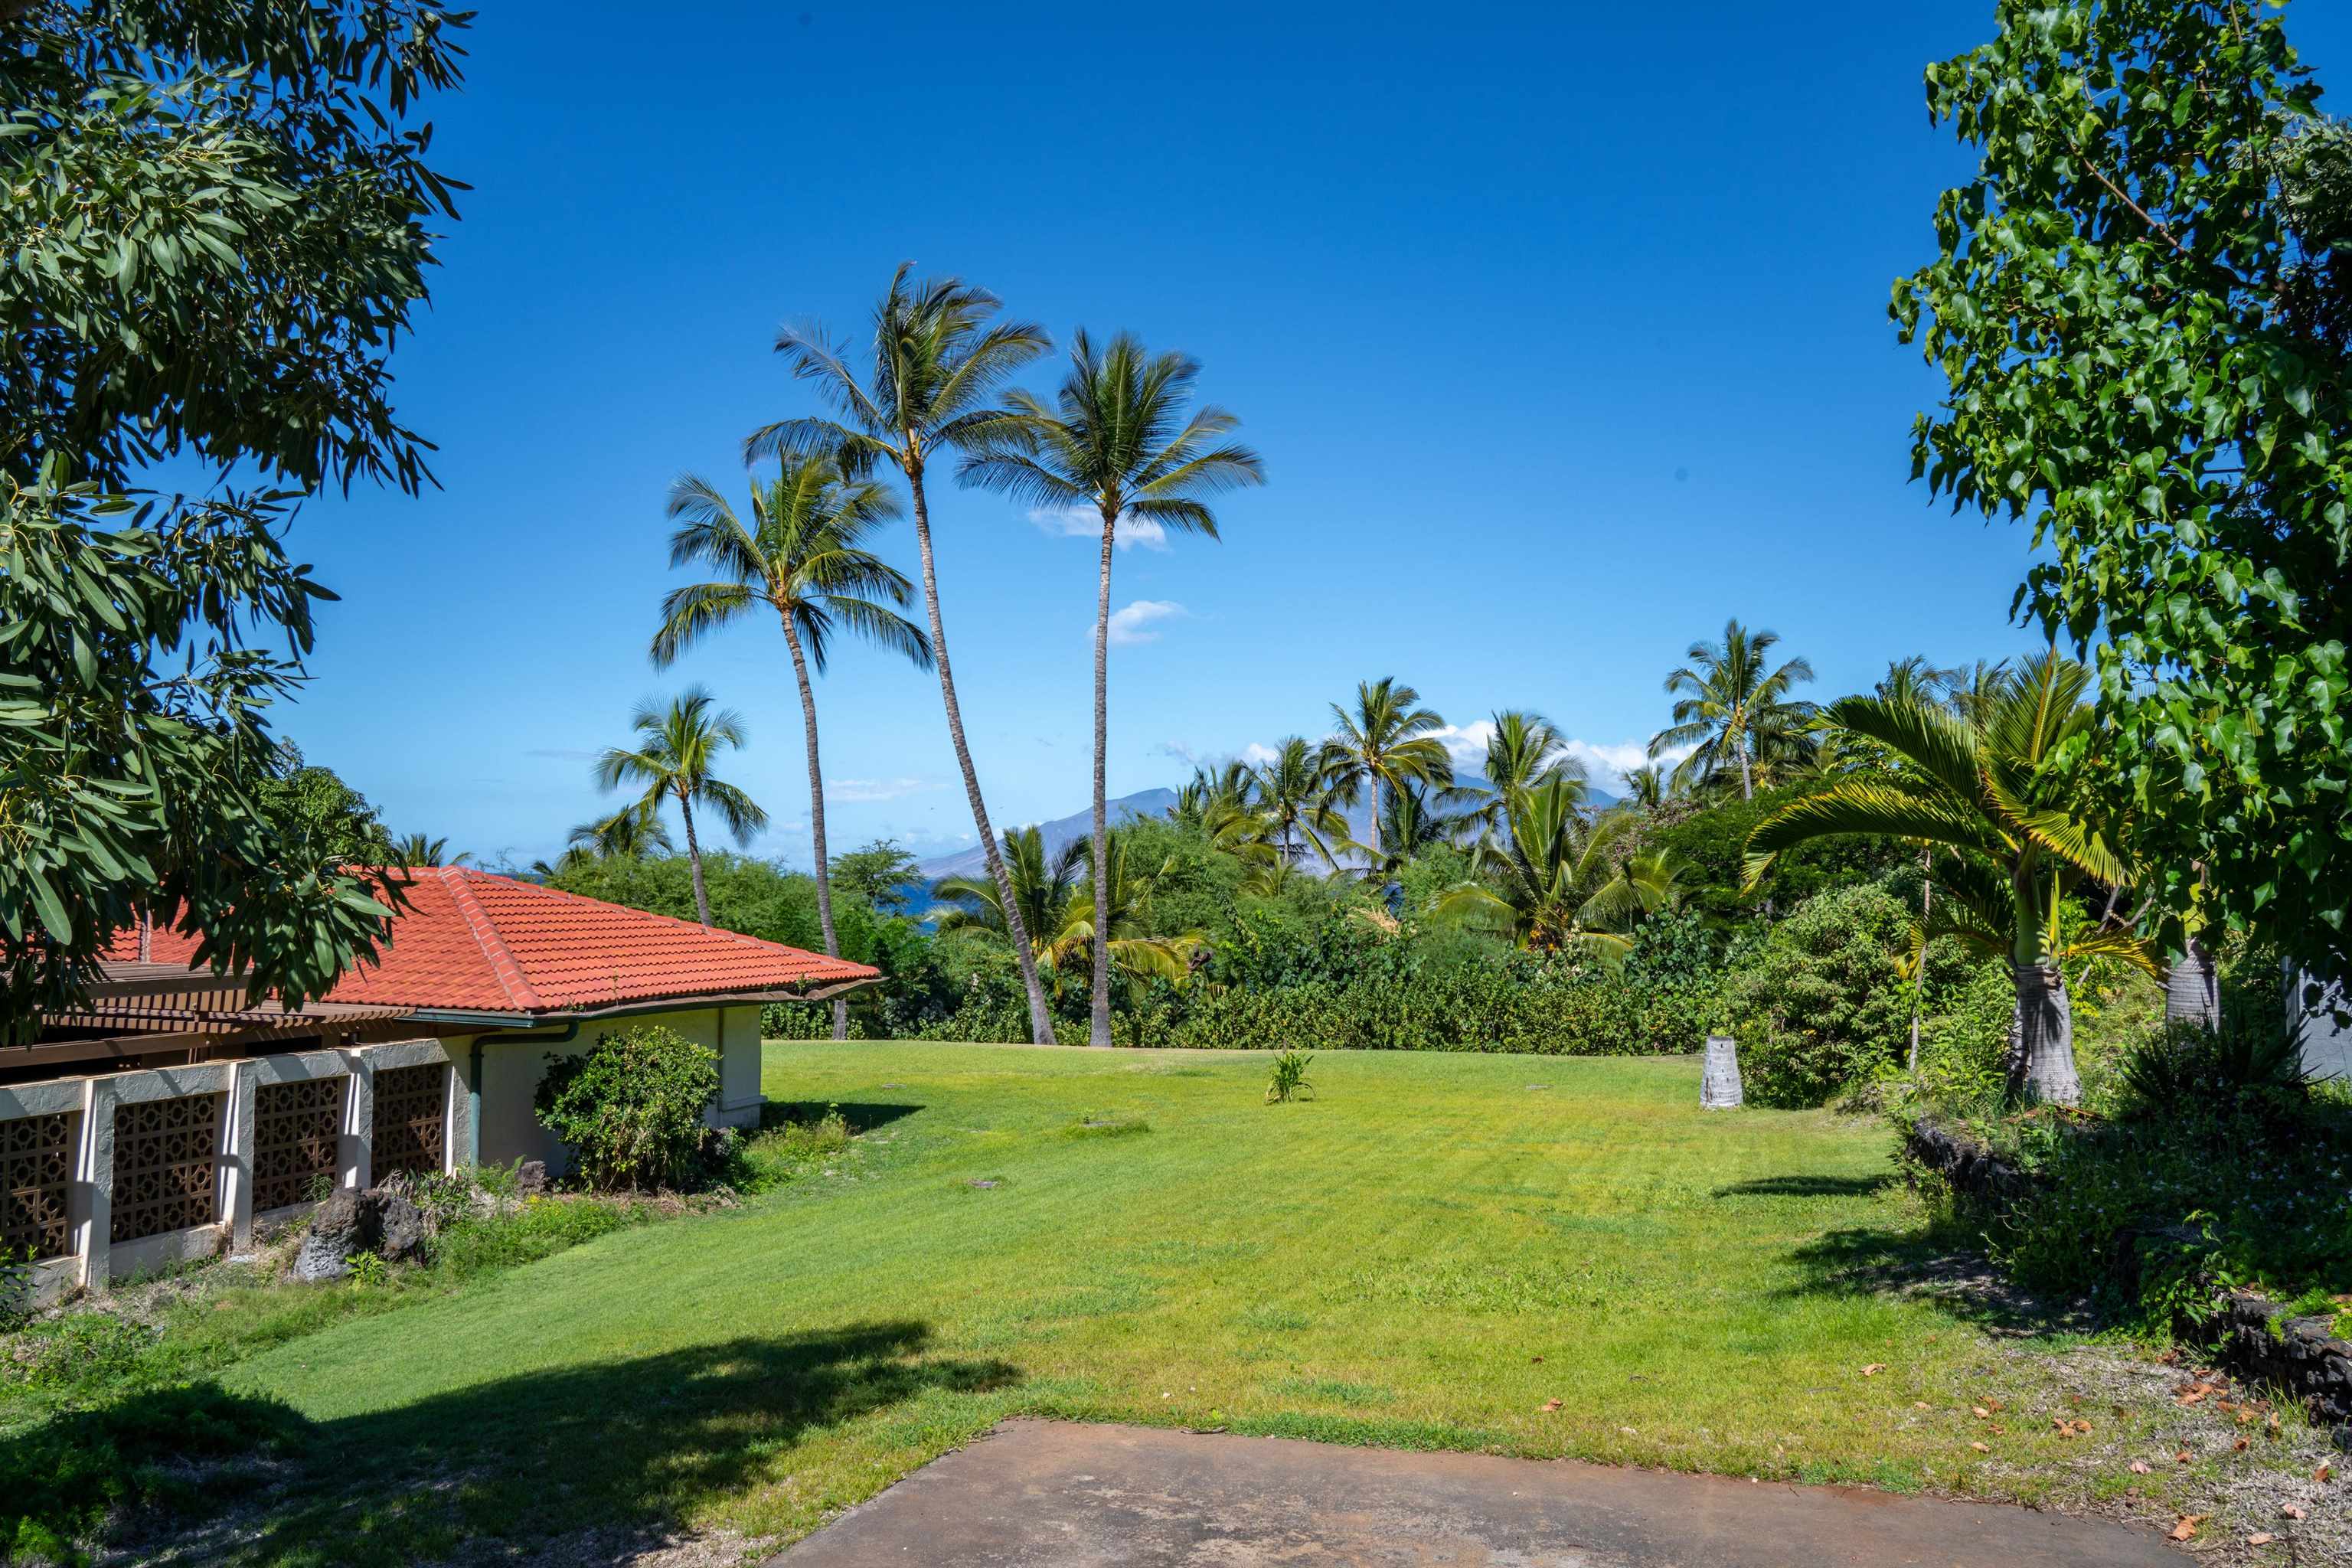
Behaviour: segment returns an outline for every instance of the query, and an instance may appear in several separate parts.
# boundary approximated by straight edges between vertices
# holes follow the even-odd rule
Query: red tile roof
[[[541,1014],[596,1009],[640,1002],[749,993],[877,977],[877,971],[864,965],[467,868],[411,868],[407,910],[395,917],[381,959],[347,972],[324,1000],[454,1010]],[[194,935],[157,927],[142,956],[138,931],[120,932],[106,957],[185,964],[197,945]]]

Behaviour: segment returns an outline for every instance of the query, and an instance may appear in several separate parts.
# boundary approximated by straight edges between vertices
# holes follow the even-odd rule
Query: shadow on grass
[[[641,1358],[518,1375],[420,1400],[397,1409],[312,1424],[278,1407],[212,1391],[244,1425],[271,1433],[278,1470],[227,1488],[247,1495],[199,1528],[186,1514],[187,1497],[158,1495],[143,1519],[149,1561],[272,1565],[394,1564],[454,1555],[467,1559],[523,1555],[531,1541],[588,1530],[567,1557],[582,1563],[619,1562],[663,1543],[692,1504],[740,1490],[760,1479],[772,1457],[803,1438],[936,1391],[985,1393],[1013,1386],[1019,1373],[1003,1361],[929,1357],[927,1325],[896,1321],[774,1339],[744,1338]]]
[[[1781,1292],[1789,1296],[1882,1296],[1918,1300],[2001,1337],[2027,1338],[2084,1333],[2097,1326],[2086,1302],[2046,1300],[2009,1282],[1957,1227],[1940,1226],[1907,1232],[1860,1227],[1835,1229],[1795,1248],[1790,1256],[1803,1275],[1801,1282]]]
[[[1718,1187],[1712,1193],[1713,1197],[1763,1196],[1802,1198],[1825,1197],[1867,1197],[1896,1184],[1898,1178],[1891,1172],[1864,1176],[1832,1176],[1804,1173],[1758,1178]]]
[[[916,1104],[838,1102],[817,1100],[782,1101],[768,1100],[761,1108],[761,1127],[763,1131],[792,1125],[808,1125],[821,1121],[828,1112],[838,1111],[853,1134],[862,1134],[922,1110],[925,1107]]]

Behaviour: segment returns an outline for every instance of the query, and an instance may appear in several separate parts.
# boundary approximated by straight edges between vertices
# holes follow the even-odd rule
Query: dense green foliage
[[[720,1091],[717,1054],[659,1025],[640,1025],[603,1036],[588,1052],[551,1057],[533,1098],[537,1119],[572,1150],[574,1175],[593,1189],[643,1190],[687,1187],[697,1173],[706,1141],[705,1114]]]
[[[450,216],[449,185],[425,163],[430,134],[408,124],[423,96],[456,82],[459,16],[423,0],[368,4],[35,3],[0,7],[0,486],[5,565],[0,579],[0,1033],[24,1038],[38,1012],[81,997],[100,944],[142,914],[187,914],[203,928],[205,963],[250,970],[255,992],[312,996],[373,944],[384,911],[368,880],[339,870],[333,833],[286,833],[259,796],[278,761],[268,710],[299,679],[322,588],[282,550],[283,525],[302,491],[331,482],[386,479],[412,491],[425,480],[424,442],[397,423],[388,399],[387,356],[425,294],[432,218]],[[198,465],[202,496],[138,499],[136,488],[170,459]]]
[[[1846,1085],[1870,1079],[1903,1063],[1911,1010],[1910,989],[1904,977],[1904,958],[1911,944],[1912,912],[1882,888],[1865,885],[1828,892],[1806,903],[1771,929],[1752,966],[1737,976],[1727,1002],[1741,1045],[1746,1092],[1760,1104],[1788,1106],[1819,1104]]]
[[[1950,395],[1916,423],[1914,470],[1956,504],[2026,521],[2051,556],[2027,574],[2020,602],[2096,658],[2106,735],[2094,775],[2144,873],[2143,894],[2181,918],[2206,900],[2230,921],[2268,930],[2286,952],[2338,975],[2352,967],[2352,777],[2345,767],[2352,600],[2342,591],[2352,539],[2352,296],[2345,289],[2347,137],[2314,114],[2319,89],[2295,59],[2278,9],[2241,0],[2000,0],[1994,40],[1927,70],[1928,106],[1979,153],[1979,175],[1938,204],[1937,260],[1895,286],[1893,316],[1946,376]]]

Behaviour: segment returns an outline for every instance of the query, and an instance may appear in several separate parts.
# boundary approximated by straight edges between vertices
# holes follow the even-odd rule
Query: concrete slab
[[[870,1568],[898,1564],[954,1564],[958,1568],[1147,1568],[1180,1564],[1226,1568],[2182,1568],[2185,1560],[2148,1531],[2001,1507],[1904,1497],[1862,1489],[1801,1487],[1471,1455],[1412,1453],[1115,1426],[1017,1421],[917,1472],[775,1559],[772,1568]]]

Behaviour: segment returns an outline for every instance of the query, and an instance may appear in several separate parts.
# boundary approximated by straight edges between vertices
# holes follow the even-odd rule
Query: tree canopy
[[[1944,195],[1935,216],[1939,255],[1894,288],[1893,320],[1947,378],[1948,396],[1915,426],[1914,472],[1956,506],[2021,521],[2048,556],[2025,575],[2017,604],[2095,659],[2105,726],[2095,777],[2146,877],[2137,889],[2179,918],[2204,878],[2215,909],[2327,973],[2352,969],[2352,766],[2347,766],[2347,495],[2352,495],[2352,319],[2338,254],[2352,212],[2340,199],[2352,169],[2342,129],[2315,117],[2318,89],[2296,59],[2277,10],[2238,0],[2000,0],[1993,40],[1927,70],[1928,107],[1981,154],[1978,178]]]

